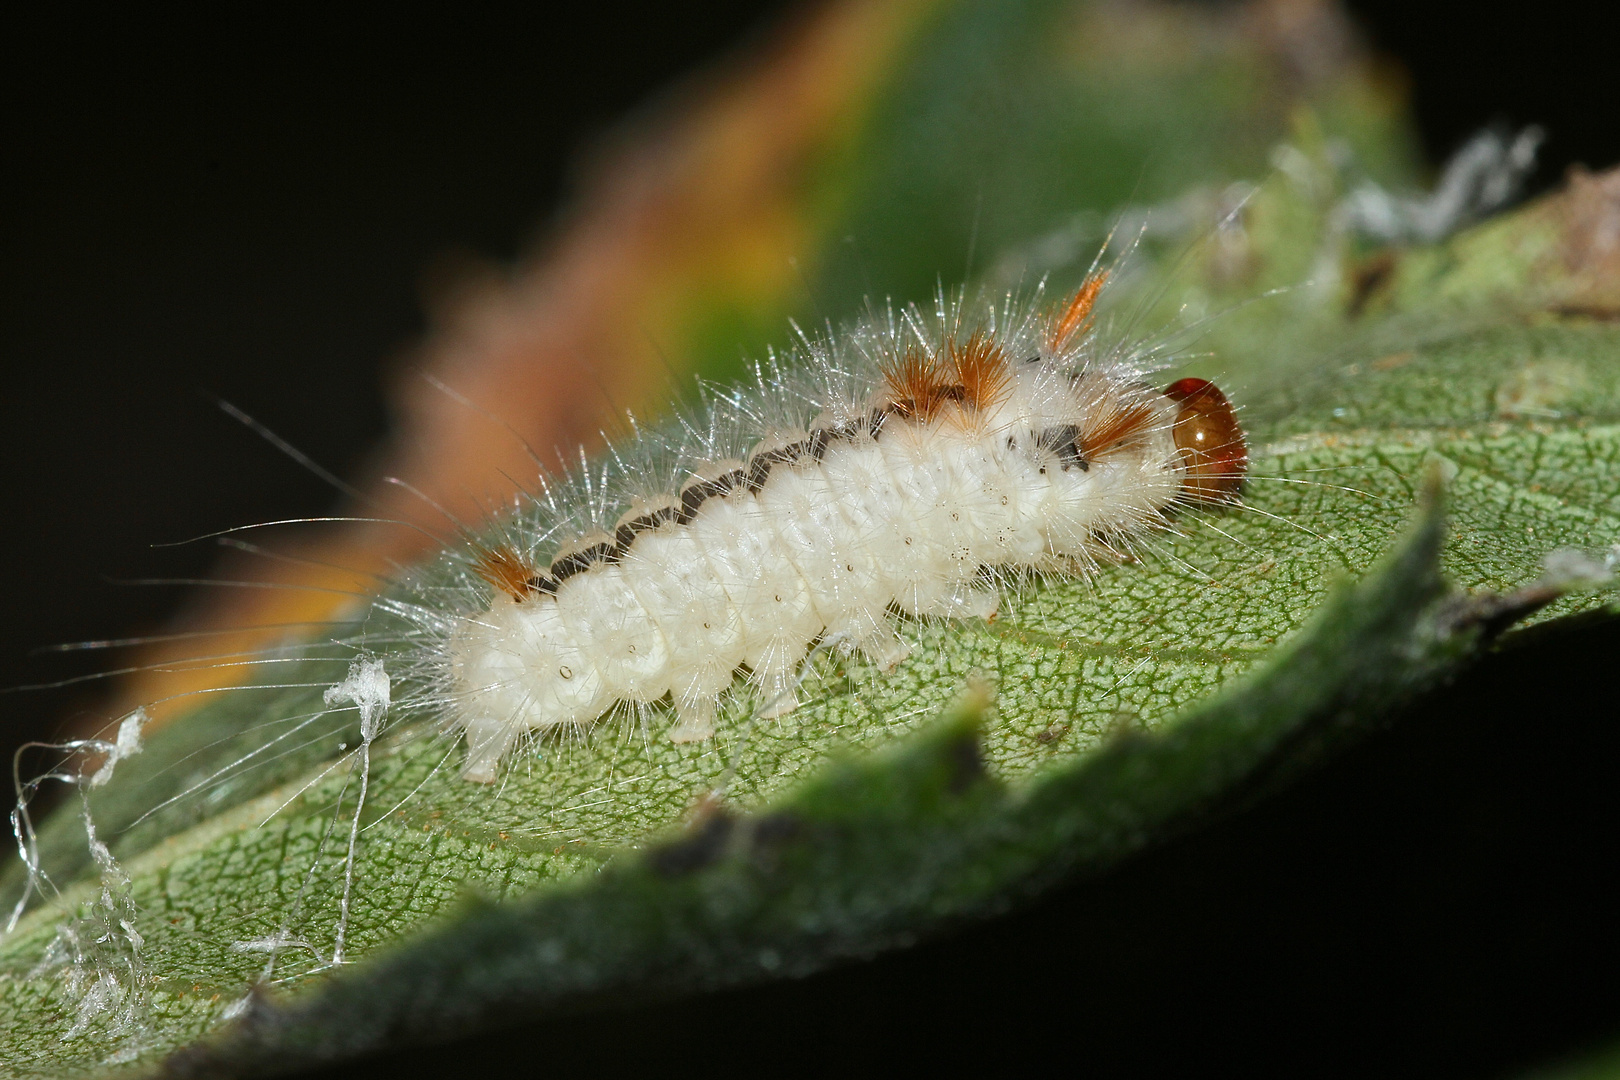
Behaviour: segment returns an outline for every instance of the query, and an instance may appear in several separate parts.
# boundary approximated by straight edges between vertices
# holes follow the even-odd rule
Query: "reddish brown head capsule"
[[[1174,422],[1173,437],[1185,463],[1183,494],[1190,499],[1207,502],[1233,502],[1241,486],[1247,465],[1247,451],[1242,429],[1227,398],[1213,383],[1197,378],[1184,378],[1165,388],[1164,394],[1182,405]]]

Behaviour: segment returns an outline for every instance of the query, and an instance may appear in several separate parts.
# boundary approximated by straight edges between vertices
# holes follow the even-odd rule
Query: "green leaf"
[[[1186,514],[1155,556],[1084,583],[1044,583],[1012,599],[996,624],[907,624],[913,657],[891,675],[825,655],[814,657],[804,707],[783,723],[726,717],[714,742],[680,747],[632,727],[607,727],[587,744],[547,744],[495,791],[456,778],[454,744],[423,731],[393,733],[375,745],[346,935],[354,968],[330,972],[355,795],[353,712],[298,726],[346,669],[344,660],[289,665],[283,685],[235,692],[162,732],[89,800],[93,821],[128,875],[142,943],[139,1023],[120,1032],[102,1014],[74,1031],[83,1000],[43,958],[69,912],[95,920],[101,893],[77,815],[60,812],[41,833],[47,868],[67,886],[62,906],[36,909],[0,947],[0,1055],[16,1075],[58,1075],[128,1061],[138,1069],[212,1032],[188,1067],[293,1065],[456,1031],[517,1011],[585,1004],[608,992],[678,992],[809,970],[1005,907],[1062,873],[1097,872],[1376,725],[1394,703],[1457,667],[1502,619],[1532,607],[1543,555],[1564,546],[1598,553],[1620,540],[1620,326],[1568,311],[1559,288],[1586,288],[1581,267],[1556,257],[1569,226],[1543,204],[1423,249],[1370,252],[1333,224],[1347,185],[1332,140],[1347,137],[1386,180],[1400,180],[1400,128],[1352,75],[1313,90],[1313,110],[1291,111],[1252,43],[1203,39],[1196,24],[1110,23],[1105,8],[1029,5],[939,7],[920,25],[856,134],[811,192],[826,237],[853,231],[880,254],[857,266],[826,241],[817,278],[847,312],[867,290],[924,295],[972,236],[974,197],[951,166],[968,147],[1009,197],[980,221],[990,275],[1082,269],[1039,262],[1075,210],[1120,207],[1146,159],[1156,161],[1140,201],[1183,200],[1211,210],[1177,237],[1145,241],[1139,270],[1116,289],[1116,326],[1197,338],[1198,362],[1240,401],[1256,453],[1244,508]],[[1263,175],[1262,154],[1286,135],[1299,165],[1266,177],[1219,252],[1195,244],[1231,178]],[[277,957],[274,986],[232,1027],[224,1016],[265,969],[265,954],[232,947],[286,932],[308,944]],[[1432,500],[1401,540],[1428,474],[1448,478],[1450,534]],[[1541,610],[1542,621],[1594,606],[1592,596],[1568,596]],[[1460,586],[1517,600],[1462,602],[1448,594],[1439,570]],[[1007,108],[985,110],[981,93],[1004,83]]]
[[[916,738],[878,754],[839,754],[809,782],[752,814],[736,817],[716,810],[692,823],[684,835],[614,863],[581,887],[539,892],[505,904],[465,903],[445,925],[286,1004],[263,1003],[221,1040],[171,1062],[176,1071],[267,1073],[459,1031],[516,1014],[652,992],[706,988],[813,971],[839,959],[893,947],[955,920],[993,910],[1065,874],[1097,871],[1181,827],[1241,783],[1291,769],[1377,720],[1391,703],[1430,683],[1479,643],[1481,627],[1448,599],[1437,565],[1443,517],[1432,499],[1410,534],[1385,563],[1356,586],[1339,588],[1306,630],[1241,687],[1202,704],[1162,735],[1119,732],[1088,755],[1051,768],[1029,785],[1008,784],[986,768],[982,728],[991,722],[988,698],[974,693]]]
[[[1620,1075],[1620,1046],[1612,1044],[1552,1067],[1539,1069],[1526,1074],[1524,1080],[1612,1080]]]

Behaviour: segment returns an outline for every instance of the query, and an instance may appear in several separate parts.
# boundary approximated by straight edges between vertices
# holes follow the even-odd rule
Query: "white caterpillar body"
[[[442,682],[467,736],[466,780],[493,781],[502,758],[524,732],[590,725],[617,703],[674,702],[673,740],[710,738],[720,700],[746,671],[760,717],[782,716],[797,707],[796,672],[815,641],[858,651],[887,668],[908,655],[892,612],[921,617],[993,618],[1005,579],[1030,572],[1082,573],[1129,548],[1181,501],[1229,501],[1247,463],[1241,434],[1227,400],[1207,382],[1187,378],[1160,392],[1142,381],[1149,350],[1102,349],[1089,323],[1101,276],[1049,312],[1011,302],[977,307],[942,301],[931,319],[911,311],[802,345],[801,355],[773,364],[752,393],[727,393],[672,441],[645,434],[597,476],[587,472],[500,528],[507,540],[474,552],[472,570],[494,589],[488,604],[441,630]]]

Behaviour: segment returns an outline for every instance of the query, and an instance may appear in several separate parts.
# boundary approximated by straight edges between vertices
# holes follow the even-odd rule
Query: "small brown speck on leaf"
[[[1067,734],[1071,727],[1071,723],[1053,724],[1036,735],[1036,741],[1043,745],[1049,745],[1060,740]]]
[[[1567,190],[1562,199],[1563,237],[1562,254],[1566,267],[1578,280],[1578,291],[1562,307],[1567,311],[1604,318],[1620,318],[1620,166],[1598,174],[1577,166],[1569,173]]]
[[[1362,314],[1372,300],[1393,280],[1398,258],[1393,250],[1384,250],[1370,256],[1352,268],[1350,295],[1346,307],[1346,314],[1353,319]]]

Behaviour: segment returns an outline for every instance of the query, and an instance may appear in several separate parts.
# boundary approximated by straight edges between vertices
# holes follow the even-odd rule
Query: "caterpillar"
[[[535,489],[466,538],[350,609],[334,636],[252,656],[242,665],[293,664],[297,674],[253,684],[302,702],[188,773],[156,763],[172,792],[118,825],[129,828],[201,792],[232,797],[232,781],[263,767],[266,775],[242,782],[238,798],[296,776],[298,788],[276,791],[274,816],[349,763],[318,798],[336,798],[305,867],[271,923],[228,944],[231,955],[265,958],[255,983],[270,985],[288,949],[308,953],[320,968],[348,962],[353,906],[368,899],[359,858],[366,821],[375,743],[390,729],[413,738],[425,713],[466,743],[429,754],[431,774],[462,753],[461,780],[488,785],[510,774],[514,749],[526,738],[588,732],[618,709],[673,718],[666,737],[680,744],[712,739],[727,695],[739,696],[749,719],[783,718],[799,706],[799,682],[817,649],[863,654],[875,667],[892,669],[909,655],[899,619],[993,619],[1007,594],[1035,575],[1086,577],[1141,550],[1183,505],[1236,503],[1248,470],[1248,447],[1234,407],[1213,383],[1189,376],[1157,389],[1147,377],[1170,360],[1168,344],[1101,332],[1095,312],[1109,275],[1095,272],[1071,295],[1048,306],[1039,287],[1031,295],[939,294],[932,310],[886,308],[843,330],[798,335],[797,345],[755,365],[752,387],[705,387],[699,403],[663,426],[641,430],[556,479],[540,471]],[[39,746],[64,760],[18,789],[11,825],[28,876],[6,926],[17,929],[32,897],[62,900],[30,816],[29,800],[47,779],[77,787],[102,902],[64,910],[46,960],[70,965],[79,1018],[139,1033],[148,1008],[149,948],[136,923],[135,882],[100,839],[89,796],[123,759],[142,753],[145,708],[123,718],[116,737]],[[329,953],[298,932],[332,846],[342,870]],[[252,1006],[251,993],[223,1008],[227,1019]]]
[[[453,558],[473,594],[451,615],[423,596],[382,601],[426,636],[430,677],[466,741],[462,778],[488,784],[522,735],[589,727],[617,704],[673,703],[670,740],[689,743],[711,738],[722,698],[751,689],[758,718],[781,717],[797,708],[796,672],[813,646],[856,652],[889,669],[908,655],[895,618],[994,618],[1004,587],[1028,574],[1085,575],[1129,555],[1181,505],[1236,501],[1248,463],[1244,434],[1230,401],[1209,381],[1187,377],[1158,390],[1145,380],[1157,353],[1149,343],[1104,343],[1094,313],[1108,275],[1098,271],[1062,302],[939,296],[933,310],[878,311],[846,332],[800,336],[794,352],[757,364],[752,388],[706,390],[704,405],[663,430],[641,430],[607,457],[541,489]]]

